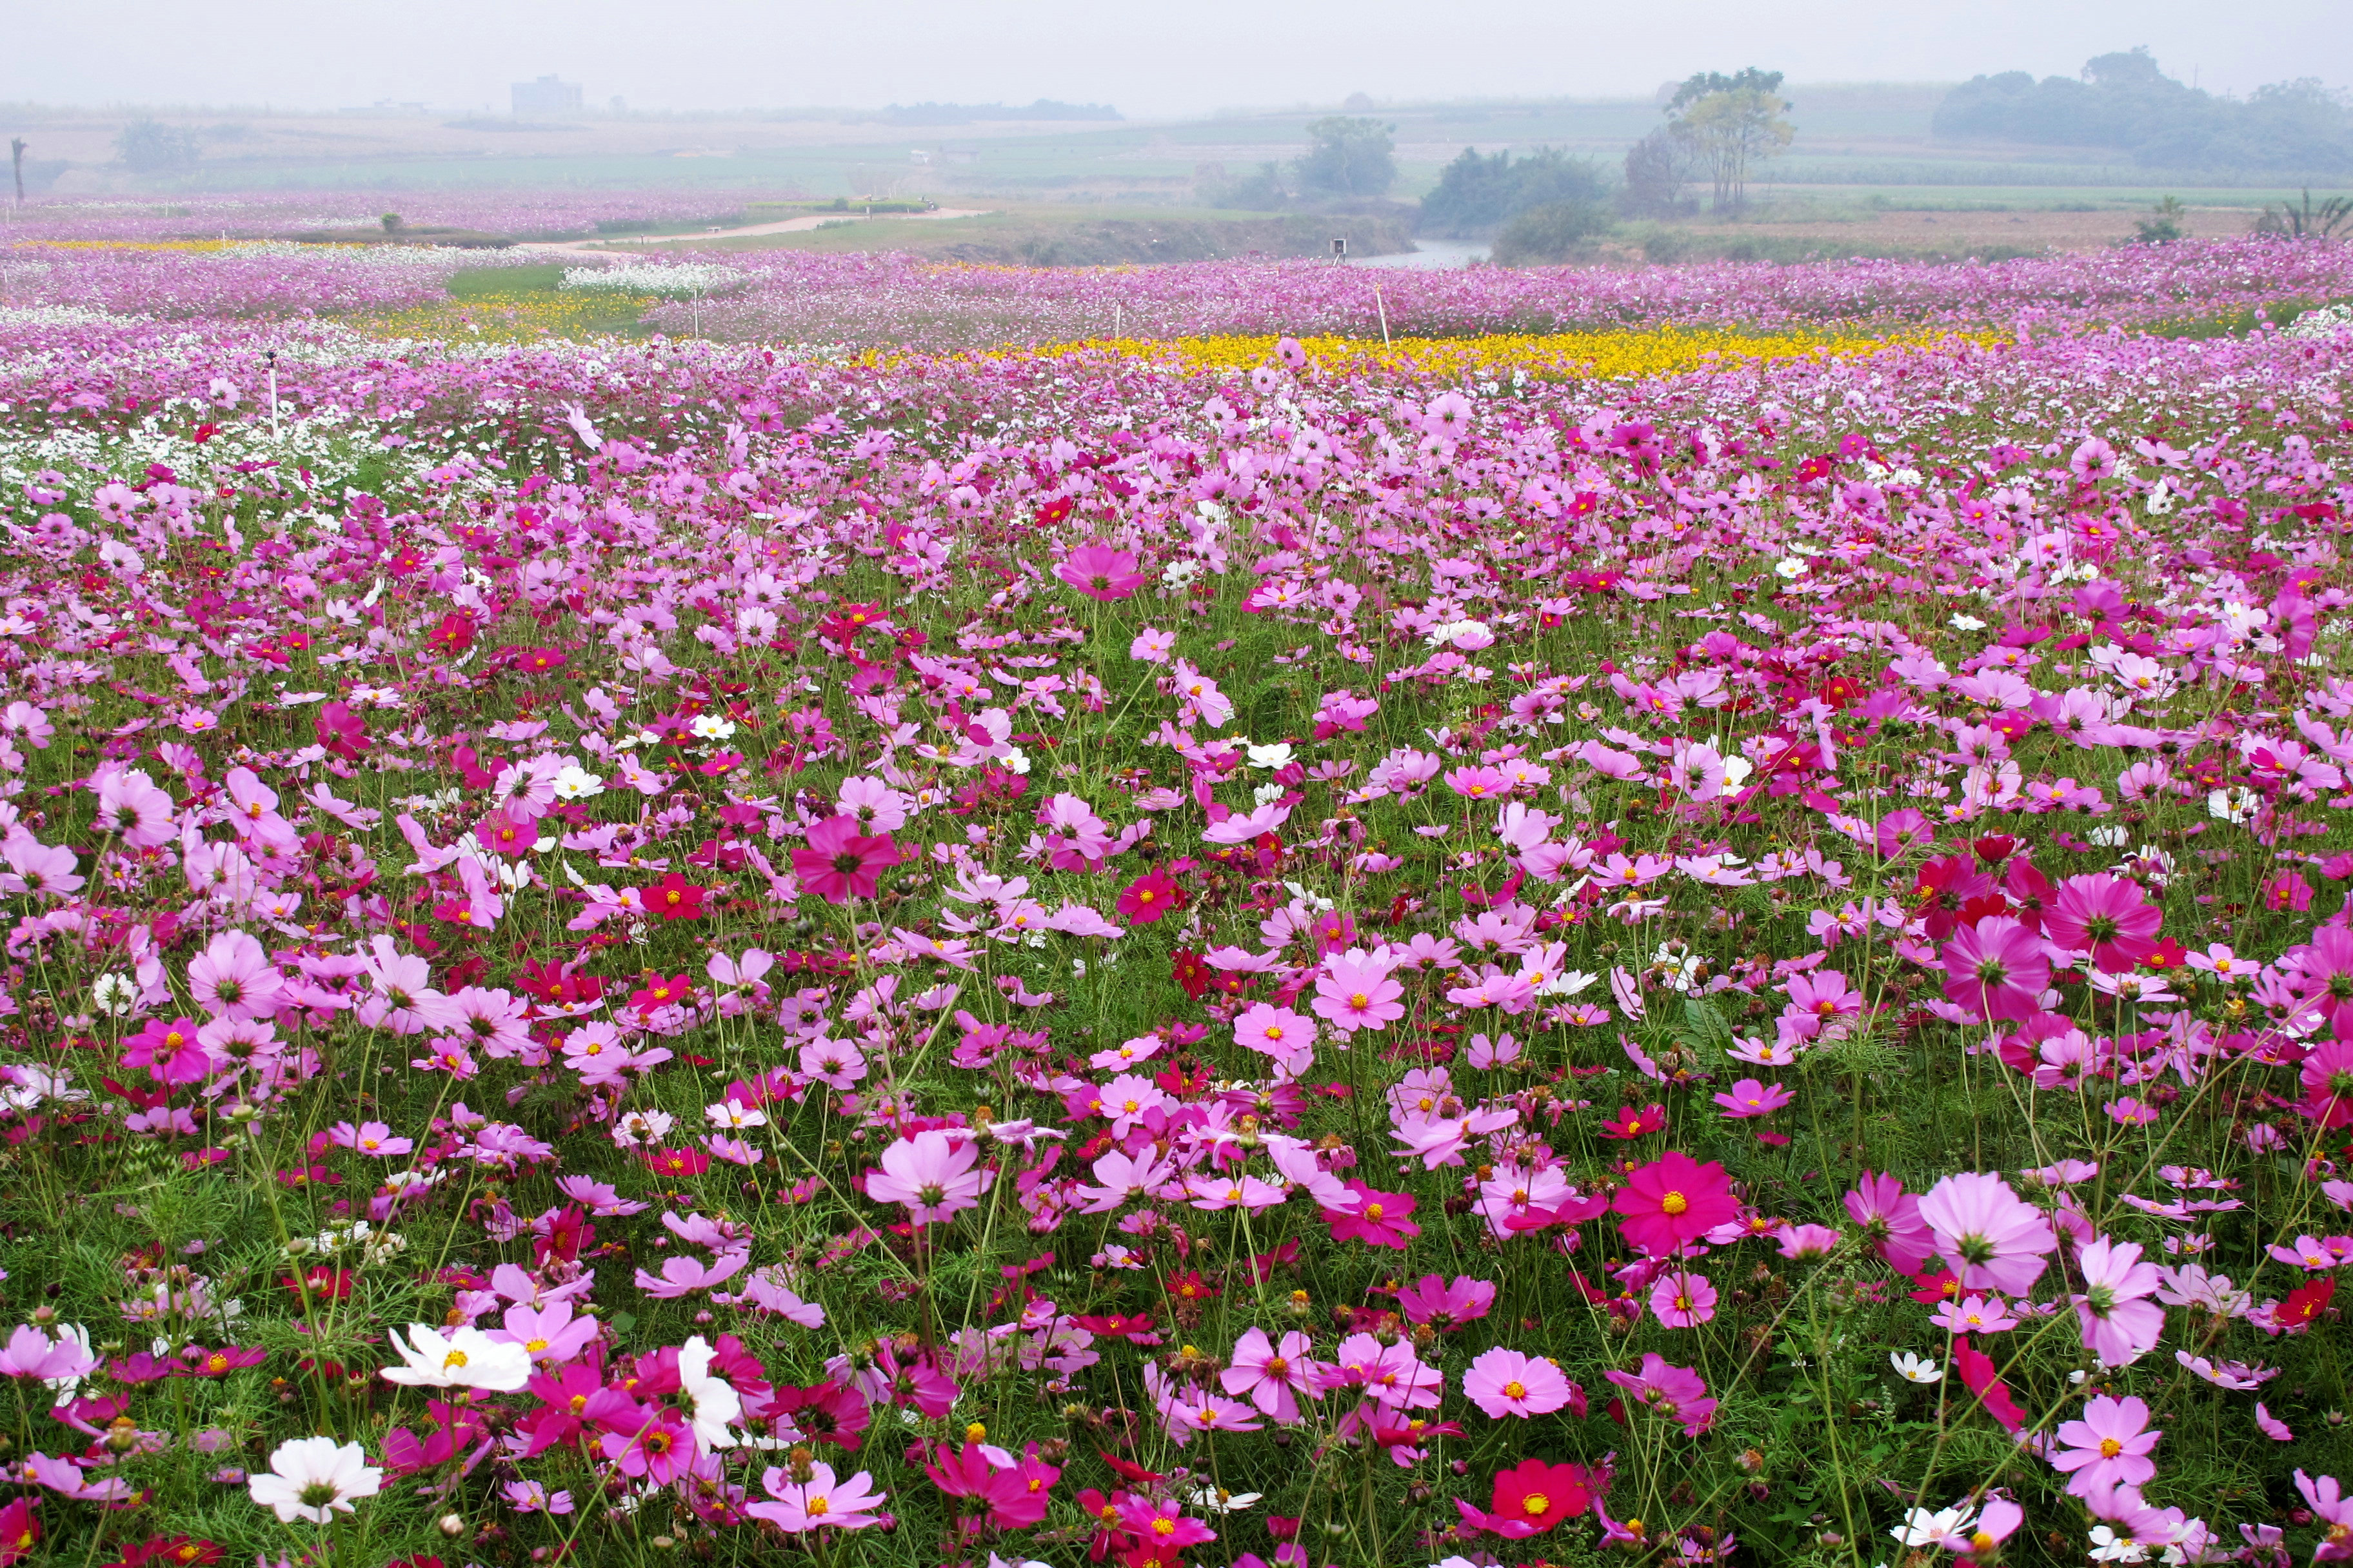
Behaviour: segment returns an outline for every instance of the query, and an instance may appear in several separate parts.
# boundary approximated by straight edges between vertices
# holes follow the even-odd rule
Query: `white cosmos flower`
[[[1909,1510],[1905,1524],[1891,1529],[1889,1534],[1905,1547],[1927,1546],[1959,1532],[1974,1521],[1975,1510],[1963,1504],[1933,1512],[1924,1507]]]
[[[249,1494],[256,1504],[272,1509],[281,1522],[291,1523],[300,1519],[322,1525],[328,1523],[335,1511],[351,1512],[353,1500],[375,1495],[380,1489],[384,1470],[367,1466],[364,1448],[357,1443],[339,1445],[330,1436],[313,1436],[282,1443],[269,1457],[270,1470],[248,1478]]]
[[[1253,744],[1247,746],[1247,756],[1251,766],[1267,769],[1279,769],[1292,761],[1293,748],[1287,742],[1263,745]]]
[[[1801,557],[1788,556],[1777,562],[1773,571],[1786,580],[1794,581],[1807,574],[1810,569],[1810,563]]]
[[[679,1351],[678,1366],[681,1389],[694,1404],[691,1426],[699,1449],[704,1455],[734,1445],[728,1426],[741,1415],[741,1400],[732,1384],[710,1372],[714,1352],[701,1335],[691,1338]]]
[[[407,1364],[384,1370],[382,1375],[389,1382],[410,1386],[442,1387],[458,1386],[508,1393],[523,1387],[533,1372],[532,1355],[522,1345],[491,1341],[483,1331],[469,1327],[456,1329],[447,1338],[423,1324],[411,1324],[406,1342],[396,1328],[388,1337]]]
[[[601,794],[604,786],[602,777],[575,765],[567,765],[559,771],[553,782],[554,791],[557,798],[566,800],[586,799]]]
[[[707,1105],[705,1110],[705,1118],[712,1126],[725,1129],[749,1129],[766,1125],[767,1119],[764,1111],[744,1106],[740,1101],[732,1099],[724,1102]]]
[[[1987,623],[1978,617],[1961,613],[1957,613],[1950,617],[1948,624],[1957,629],[1964,631],[1976,631],[1983,629]]]
[[[1909,1352],[1890,1353],[1889,1361],[1894,1371],[1906,1380],[1917,1384],[1934,1384],[1941,1375],[1941,1369],[1937,1363]]]
[[[2211,791],[2208,799],[2208,810],[2212,818],[2242,825],[2253,816],[2262,805],[2261,798],[2251,789],[2243,786]]]

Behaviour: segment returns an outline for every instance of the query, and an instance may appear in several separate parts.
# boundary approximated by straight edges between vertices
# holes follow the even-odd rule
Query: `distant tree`
[[[1690,210],[1683,192],[1688,180],[1688,155],[1682,142],[1670,129],[1652,132],[1633,144],[1625,155],[1620,203],[1629,216],[1666,218]]]
[[[405,226],[402,216],[395,212],[386,212],[382,215],[380,220],[381,226],[387,234],[400,232]]]
[[[1295,163],[1300,183],[1307,189],[1336,196],[1377,196],[1388,191],[1397,178],[1393,135],[1395,127],[1372,119],[1329,115],[1305,126],[1311,150]]]
[[[1672,132],[1711,182],[1715,210],[1735,211],[1743,205],[1753,166],[1787,147],[1793,139],[1794,130],[1783,116],[1790,106],[1778,95],[1783,75],[1751,67],[1731,76],[1712,72],[1696,74],[1681,84],[1665,107]]]
[[[129,123],[113,141],[118,161],[134,174],[169,173],[195,167],[200,153],[200,138],[195,132],[168,126],[149,117]]]
[[[1978,77],[1949,92],[1931,119],[1931,135],[1947,139],[1989,139],[2042,145],[2116,148],[2145,167],[2200,170],[2261,169],[2317,174],[2353,171],[2353,102],[2310,78],[2261,87],[2242,100],[2217,97],[2168,77],[2145,47],[2098,56],[2086,62],[2080,79],[2049,78],[2038,82],[2024,71]]]
[[[1295,195],[1282,163],[1267,160],[1254,173],[1229,178],[1219,164],[1213,175],[1197,170],[1196,187],[1201,200],[1212,206],[1250,211],[1277,211],[1291,205]]]
[[[1498,265],[1515,266],[1551,264],[1570,260],[1586,242],[1609,230],[1609,218],[1599,202],[1567,200],[1528,208],[1516,215],[1497,237],[1490,253]]]
[[[1489,236],[1527,209],[1564,202],[1597,203],[1605,192],[1601,170],[1588,160],[1573,157],[1557,149],[1546,148],[1516,158],[1507,150],[1485,156],[1468,147],[1441,172],[1439,184],[1421,202],[1419,227],[1431,234],[1467,237]]]

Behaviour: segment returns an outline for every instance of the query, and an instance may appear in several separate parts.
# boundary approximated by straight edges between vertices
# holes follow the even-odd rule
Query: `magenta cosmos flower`
[[[1571,1403],[1577,1390],[1554,1362],[1496,1346],[1476,1358],[1463,1378],[1464,1394],[1492,1419],[1513,1415],[1526,1418],[1561,1409]]]
[[[1620,1216],[1620,1229],[1630,1245],[1653,1256],[1664,1257],[1737,1216],[1738,1205],[1731,1194],[1729,1178],[1722,1166],[1715,1163],[1701,1163],[1678,1152],[1669,1151],[1656,1162],[1634,1172],[1614,1196],[1612,1206]]]
[[[1405,1249],[1410,1238],[1420,1235],[1420,1227],[1410,1221],[1418,1201],[1409,1194],[1376,1191],[1361,1181],[1351,1180],[1343,1184],[1359,1196],[1360,1202],[1354,1214],[1330,1209],[1320,1211],[1335,1241],[1360,1240],[1370,1246]]]
[[[2055,1469],[2072,1476],[2066,1490],[2079,1498],[2115,1485],[2138,1487],[2156,1474],[2157,1464],[2147,1457],[2163,1435],[2147,1430],[2149,1409],[2140,1398],[2099,1395],[2087,1402],[2081,1419],[2062,1423],[2055,1435],[2061,1449],[2050,1458]]]
[[[927,1129],[908,1139],[897,1139],[883,1152],[880,1168],[867,1171],[867,1194],[879,1202],[905,1204],[913,1224],[922,1225],[945,1221],[963,1209],[974,1207],[993,1181],[993,1172],[975,1168],[980,1156],[976,1142],[954,1138],[941,1129]]]
[[[2021,1200],[2000,1176],[1983,1173],[1963,1173],[1943,1178],[1919,1200],[1919,1215],[1934,1237],[1938,1253],[1958,1276],[1963,1289],[1993,1289],[2010,1295],[2025,1295],[2044,1269],[2044,1258],[2058,1244],[2044,1213]]]
[[[1397,1299],[1399,1310],[1415,1324],[1428,1323],[1442,1331],[1456,1330],[1488,1314],[1498,1293],[1493,1284],[1458,1275],[1450,1284],[1440,1276],[1432,1273],[1400,1290]]]
[[[1978,1017],[2025,1020],[2039,1009],[2041,995],[2052,974],[2039,938],[2014,918],[1991,917],[1955,931],[1943,954],[1948,975],[1945,993],[1953,1003]]]
[[[1111,601],[1131,597],[1145,582],[1135,552],[1091,542],[1076,549],[1055,568],[1055,576],[1082,594],[1100,601]]]
[[[1403,986],[1390,976],[1389,966],[1357,951],[1329,959],[1324,974],[1318,979],[1312,1010],[1345,1034],[1359,1029],[1380,1031],[1404,1016]]]
[[[890,836],[867,837],[860,835],[861,825],[855,816],[837,816],[807,830],[807,847],[792,851],[794,869],[807,890],[818,894],[830,903],[841,904],[854,898],[872,898],[879,890],[880,873],[900,863],[902,855]]]
[[[2044,918],[2044,934],[2059,947],[2091,953],[2094,965],[2105,973],[2126,973],[2152,950],[2162,921],[2162,911],[2149,904],[2137,882],[2105,872],[2074,876],[2063,883]]]
[[[1150,924],[1182,907],[1184,900],[1182,889],[1161,868],[1155,866],[1139,877],[1119,894],[1115,907],[1120,916],[1135,925]]]

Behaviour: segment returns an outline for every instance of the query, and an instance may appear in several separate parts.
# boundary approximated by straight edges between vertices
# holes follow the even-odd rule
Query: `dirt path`
[[[646,253],[631,247],[691,245],[711,240],[757,237],[812,231],[828,223],[857,222],[945,220],[985,216],[990,209],[941,208],[924,212],[863,215],[854,212],[822,212],[769,223],[707,231],[700,235],[680,235],[594,242],[522,242],[513,249],[551,256],[575,257],[607,261],[620,256]]]

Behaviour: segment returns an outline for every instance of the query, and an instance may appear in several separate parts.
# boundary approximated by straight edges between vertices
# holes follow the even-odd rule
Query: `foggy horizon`
[[[754,16],[735,0],[684,0],[668,8],[660,36],[645,36],[642,11],[607,0],[515,0],[491,8],[417,0],[393,29],[364,22],[322,27],[316,9],[268,0],[198,14],[155,0],[128,0],[102,15],[52,7],[28,19],[0,65],[0,101],[97,112],[142,106],[194,110],[327,111],[391,102],[445,111],[507,110],[510,85],[551,74],[581,87],[590,110],[688,113],[871,109],[928,101],[1020,106],[1039,99],[1109,105],[1132,121],[1160,121],[1337,102],[1360,91],[1378,101],[1641,98],[1694,72],[1761,66],[1796,83],[1952,83],[2003,70],[2073,77],[2090,56],[2146,46],[2168,76],[2237,96],[2271,82],[2316,77],[2333,89],[2353,82],[2353,40],[2325,0],[2274,0],[2223,11],[2188,0],[2054,6],[1997,0],[1959,12],[1896,16],[1853,0],[1806,0],[1766,13],[1725,0],[1687,0],[1639,18],[1608,7],[1493,0],[1440,13],[1388,0],[1356,6],[1311,0],[1271,13],[1230,0],[1211,0],[1176,24],[1063,0],[1023,0],[984,16],[935,0],[885,0],[849,11],[792,6]]]

